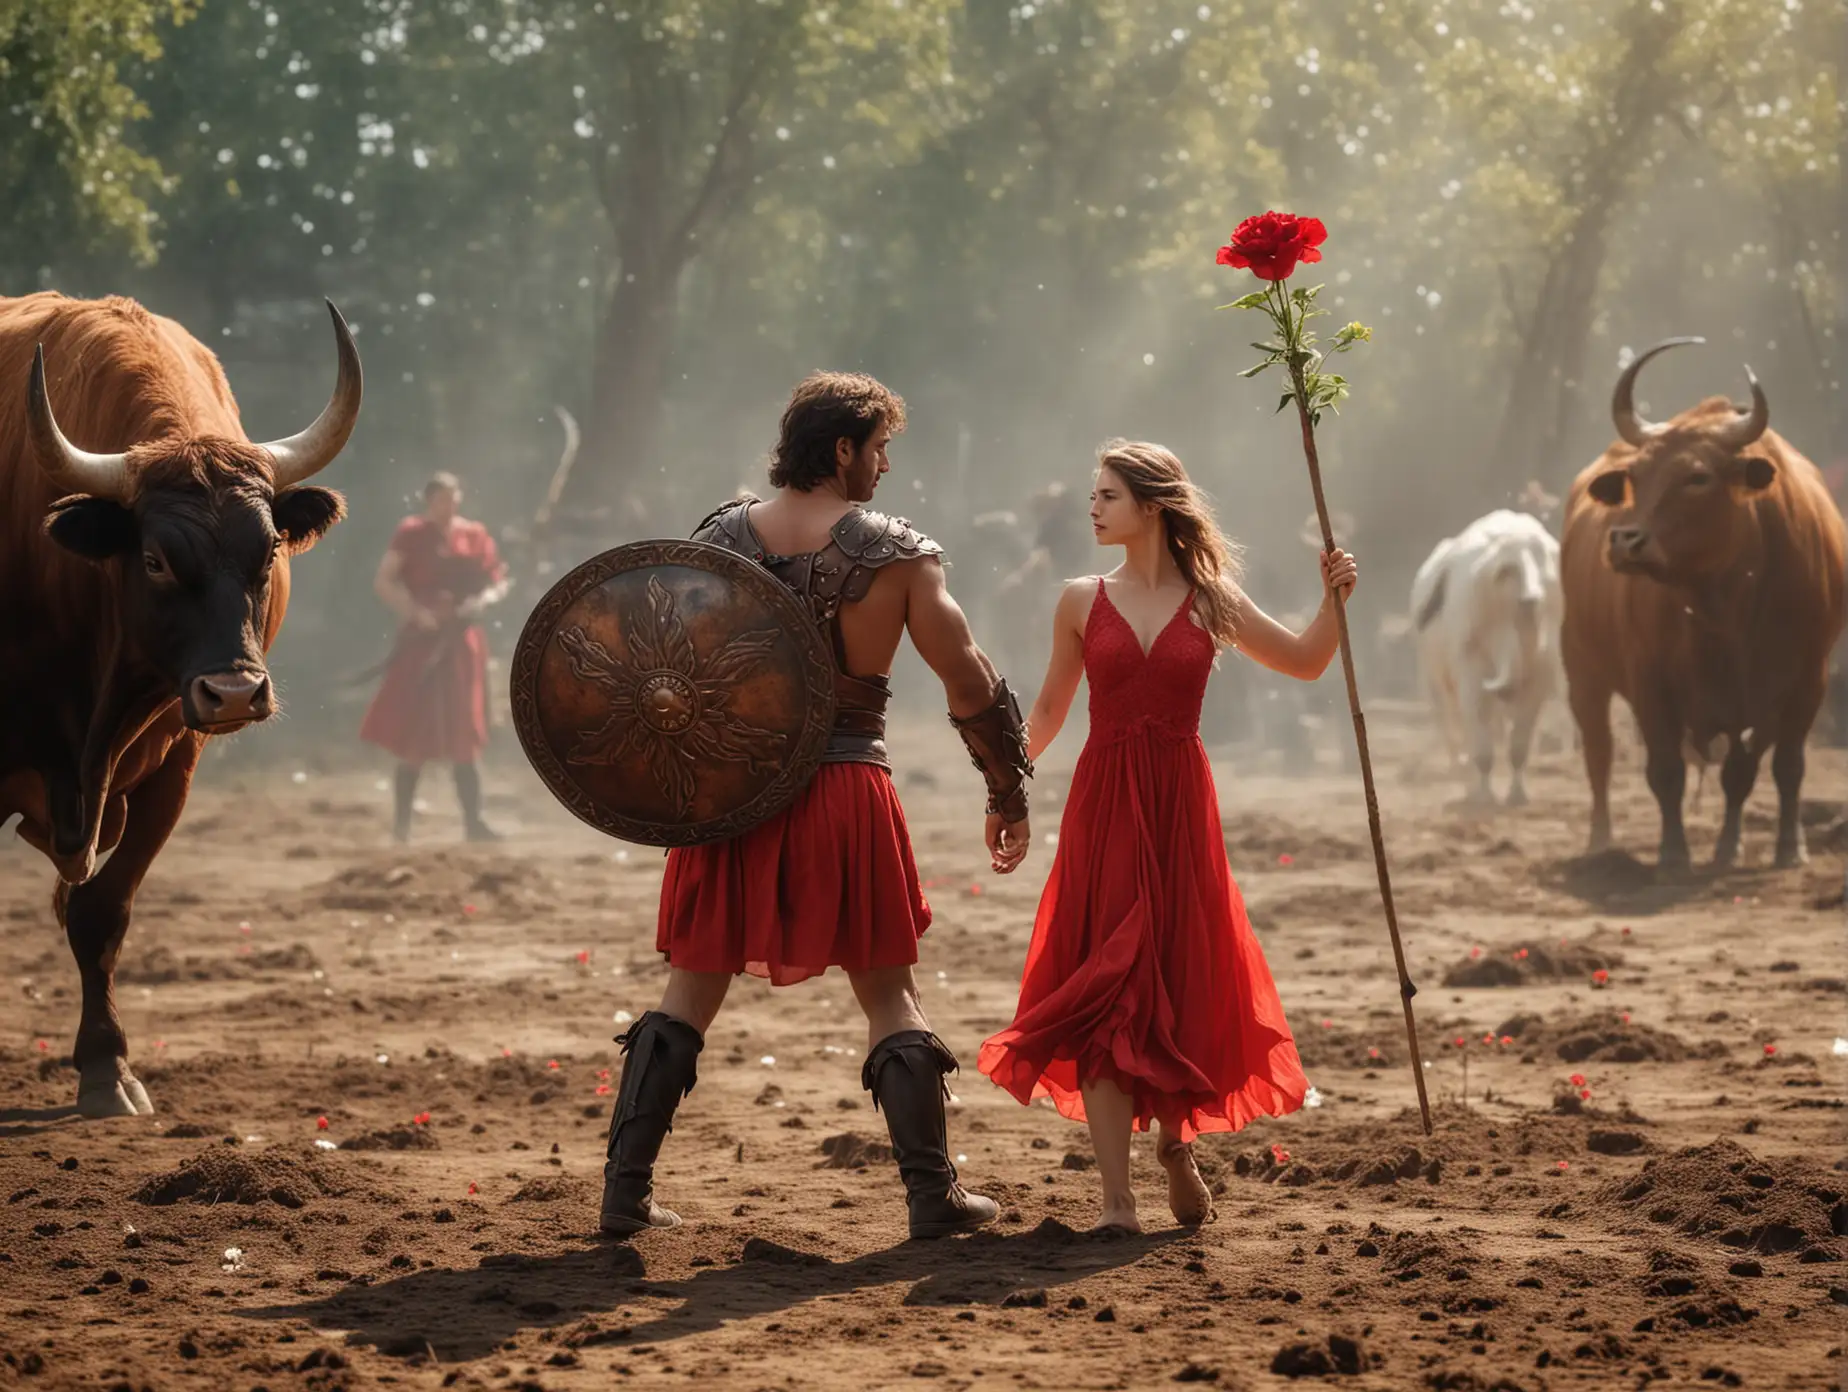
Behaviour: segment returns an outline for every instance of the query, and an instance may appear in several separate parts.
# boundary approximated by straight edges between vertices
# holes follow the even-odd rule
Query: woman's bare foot
[[[1093,1228],[1093,1232],[1111,1235],[1134,1235],[1142,1232],[1139,1220],[1133,1208],[1126,1210],[1105,1207],[1098,1222]]]
[[[1103,1233],[1116,1232],[1127,1234],[1139,1234],[1142,1230],[1138,1218],[1133,1194],[1117,1196],[1105,1194],[1100,1217],[1092,1231]]]
[[[1158,1145],[1157,1156],[1168,1176],[1168,1194],[1170,1209],[1177,1222],[1187,1226],[1196,1226],[1213,1221],[1215,1214],[1211,1195],[1195,1163],[1192,1146],[1164,1136]]]

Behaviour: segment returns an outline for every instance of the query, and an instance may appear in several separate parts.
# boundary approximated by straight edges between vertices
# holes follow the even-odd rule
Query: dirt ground
[[[1843,1161],[1844,998],[1842,751],[1815,749],[1806,794],[1812,865],[1773,873],[1768,769],[1750,808],[1746,869],[1658,885],[1651,868],[1657,823],[1632,750],[1617,772],[1620,854],[1581,860],[1587,797],[1574,755],[1541,758],[1527,809],[1469,816],[1433,752],[1423,717],[1387,710],[1374,719],[1388,843],[1413,976],[1436,1134],[1422,1135],[1357,778],[1335,766],[1293,781],[1238,753],[1216,761],[1230,855],[1289,1009],[1318,1105],[1199,1145],[1221,1217],[1197,1232],[1171,1225],[1148,1140],[1135,1159],[1147,1234],[1113,1241],[1090,1236],[1095,1184],[1086,1133],[1042,1105],[1024,1109],[973,1071],[978,1042],[1006,1021],[1077,740],[1067,735],[1038,778],[1035,855],[1011,880],[986,873],[977,777],[938,720],[899,733],[900,782],[936,915],[919,967],[933,1024],[964,1061],[949,1127],[965,1181],[1002,1202],[1002,1222],[968,1239],[907,1244],[900,1183],[859,1080],[864,1026],[838,973],[782,993],[745,979],[712,1033],[658,1179],[687,1225],[622,1246],[596,1238],[598,1180],[619,1023],[655,1004],[664,970],[652,947],[660,853],[603,840],[555,807],[503,744],[489,787],[504,846],[460,847],[447,778],[429,777],[416,844],[386,846],[387,795],[375,771],[331,774],[209,760],[184,823],[145,887],[118,977],[123,1013],[157,1116],[101,1123],[71,1118],[76,975],[49,913],[51,870],[23,844],[0,849],[0,958],[9,1005],[0,1042],[0,1387],[177,1388],[1126,1388],[1194,1381],[1250,1390],[1324,1381],[1357,1388],[1837,1387],[1848,1295],[1848,1161]],[[1719,820],[1716,778],[1691,818],[1703,852]]]

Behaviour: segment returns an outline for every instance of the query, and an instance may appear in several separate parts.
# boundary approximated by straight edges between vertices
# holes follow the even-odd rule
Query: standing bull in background
[[[1510,806],[1526,805],[1524,771],[1538,720],[1547,700],[1561,692],[1559,630],[1563,614],[1558,544],[1535,515],[1501,509],[1475,520],[1458,535],[1440,542],[1417,572],[1410,595],[1421,674],[1436,710],[1453,765],[1467,752],[1477,772],[1470,801],[1492,803],[1490,777],[1499,726],[1509,726]]]
[[[1660,425],[1641,420],[1632,401],[1640,369],[1662,350],[1701,339],[1669,339],[1639,356],[1621,373],[1612,398],[1618,442],[1578,476],[1569,497],[1562,552],[1566,612],[1562,643],[1571,709],[1581,732],[1592,797],[1590,848],[1599,851],[1611,843],[1608,785],[1612,754],[1609,698],[1621,694],[1636,715],[1646,748],[1648,783],[1661,808],[1660,866],[1686,868],[1690,859],[1681,810],[1686,771],[1683,748],[1724,752],[1720,779],[1727,801],[1714,864],[1726,868],[1740,855],[1742,809],[1767,748],[1780,799],[1775,864],[1786,868],[1807,859],[1799,813],[1806,739],[1825,694],[1828,654],[1844,622],[1844,525],[1816,466],[1770,429],[1767,397],[1748,367],[1753,404],[1745,411],[1716,396]]]
[[[340,453],[356,423],[362,392],[359,358],[347,326],[330,303],[340,366],[332,401],[308,430],[282,440],[251,443],[217,358],[179,325],[121,297],[87,302],[47,293],[0,301],[0,383],[26,388],[17,398],[0,395],[0,601],[0,823],[19,813],[19,834],[51,860],[60,876],[53,903],[81,973],[82,1012],[72,1056],[80,1074],[77,1109],[86,1116],[134,1115],[154,1110],[126,1061],[127,1045],[113,996],[114,971],[138,886],[181,815],[206,737],[265,720],[277,707],[264,656],[282,622],[289,595],[289,558],[311,547],[345,512],[340,494],[303,484]]]

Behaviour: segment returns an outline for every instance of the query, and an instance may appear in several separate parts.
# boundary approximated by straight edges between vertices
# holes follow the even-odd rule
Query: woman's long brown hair
[[[1159,444],[1112,439],[1099,450],[1099,466],[1116,474],[1137,502],[1160,507],[1169,552],[1194,592],[1194,609],[1207,631],[1221,648],[1234,646],[1238,639],[1238,618],[1242,600],[1240,548],[1221,531],[1207,498],[1188,477],[1179,457]]]

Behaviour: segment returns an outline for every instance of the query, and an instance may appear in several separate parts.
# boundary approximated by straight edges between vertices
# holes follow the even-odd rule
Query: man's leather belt
[[[836,705],[834,723],[822,757],[823,762],[861,762],[890,768],[884,739],[886,724],[885,708],[890,698],[890,688],[886,677],[858,678],[837,672],[835,684]]]

